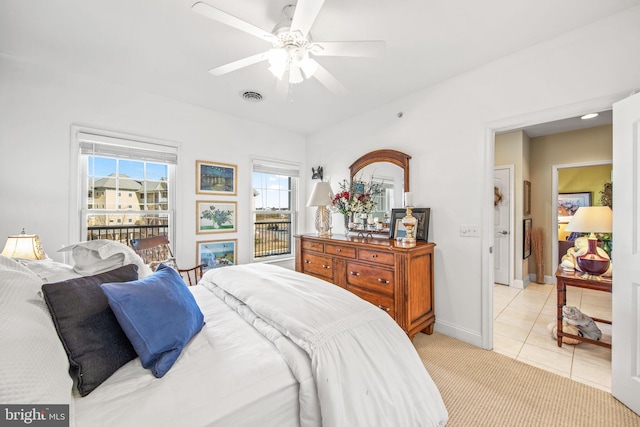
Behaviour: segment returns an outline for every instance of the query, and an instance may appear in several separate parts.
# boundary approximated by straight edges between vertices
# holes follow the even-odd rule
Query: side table
[[[611,344],[596,340],[563,332],[563,314],[562,309],[566,302],[566,287],[571,286],[612,293],[612,279],[602,277],[597,279],[583,278],[583,273],[578,271],[564,271],[560,266],[556,272],[557,286],[557,343],[558,347],[562,347],[562,337],[566,336],[584,342],[586,342],[608,348],[611,348]],[[595,321],[611,325],[611,321],[591,317]]]

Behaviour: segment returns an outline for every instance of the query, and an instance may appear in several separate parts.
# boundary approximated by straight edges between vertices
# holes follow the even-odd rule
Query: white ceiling
[[[313,39],[324,41],[383,40],[387,43],[386,55],[380,59],[320,57],[316,59],[347,88],[349,93],[342,97],[334,96],[313,78],[293,87],[293,102],[274,97],[275,79],[267,69],[268,63],[260,63],[224,76],[216,77],[207,72],[211,68],[267,50],[270,46],[266,42],[194,13],[190,8],[194,0],[0,0],[0,52],[71,72],[104,80],[300,133],[308,134],[512,53],[640,4],[640,0],[484,0],[326,0],[311,30]],[[211,5],[269,31],[281,19],[281,9],[292,0],[205,0]],[[261,103],[249,103],[239,96],[245,90],[257,91],[265,97]]]

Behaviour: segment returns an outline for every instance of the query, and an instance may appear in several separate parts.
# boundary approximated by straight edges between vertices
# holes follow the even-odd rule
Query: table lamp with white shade
[[[596,277],[602,275],[608,270],[610,263],[609,258],[601,256],[597,250],[597,238],[594,233],[612,233],[612,210],[607,206],[590,206],[578,208],[566,227],[565,231],[589,233],[587,253],[575,256],[579,269],[591,276]]]
[[[315,184],[306,207],[311,207],[316,206],[317,208],[315,216],[315,226],[318,236],[323,237],[327,237],[331,235],[330,230],[330,212],[328,207],[333,201],[334,194],[329,183],[322,181],[315,182]]]
[[[5,246],[2,252],[2,255],[12,258],[18,259],[35,260],[42,260],[47,259],[47,254],[43,251],[38,235],[27,235],[23,229],[21,233],[17,235],[12,235],[8,236]]]

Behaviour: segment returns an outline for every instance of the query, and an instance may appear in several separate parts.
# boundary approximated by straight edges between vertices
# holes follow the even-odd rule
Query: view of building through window
[[[86,216],[87,240],[100,239],[118,240],[125,243],[134,238],[168,234],[169,216],[168,178],[169,174],[169,165],[144,161],[87,155],[86,159],[87,163],[87,211]]]

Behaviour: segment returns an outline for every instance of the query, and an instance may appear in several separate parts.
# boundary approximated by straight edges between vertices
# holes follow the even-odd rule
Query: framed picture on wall
[[[591,206],[592,192],[577,192],[575,193],[559,193],[557,205],[558,213],[558,223],[568,223],[579,207],[587,206]]]
[[[204,241],[196,242],[197,248],[196,247],[197,258],[196,265],[205,264],[204,271],[214,268],[218,268],[228,266],[235,265],[237,257],[237,239],[232,239],[230,240],[222,240]]]
[[[235,196],[237,193],[237,166],[229,164],[209,162],[198,160],[196,162],[196,194],[227,195]]]
[[[526,180],[524,181],[523,190],[523,213],[526,217],[527,216],[531,214],[531,182]]]
[[[196,223],[197,225],[196,234],[233,232],[237,231],[237,221],[236,217],[237,205],[235,201],[230,202],[217,200],[218,201],[204,201],[198,200],[196,203]]]
[[[523,220],[523,259],[527,259],[531,254],[531,244],[532,222],[532,218],[527,218]]]
[[[416,240],[421,240],[428,241],[428,232],[430,216],[430,208],[412,208],[412,216],[418,220],[414,233]],[[406,209],[402,208],[394,208],[391,213],[390,224],[390,231],[389,238],[394,239],[401,238],[406,236],[406,229],[402,223],[402,219],[406,216]]]

